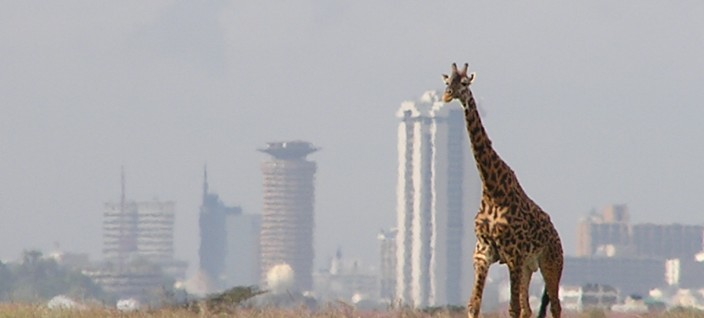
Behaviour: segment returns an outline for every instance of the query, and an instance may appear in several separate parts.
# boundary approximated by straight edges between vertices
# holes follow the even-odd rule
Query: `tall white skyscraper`
[[[403,304],[419,307],[465,303],[468,287],[472,280],[471,256],[474,248],[473,217],[479,206],[481,186],[469,145],[462,107],[456,102],[444,104],[435,91],[427,91],[418,102],[404,102],[396,114],[400,121],[398,132],[397,234],[396,299]]]

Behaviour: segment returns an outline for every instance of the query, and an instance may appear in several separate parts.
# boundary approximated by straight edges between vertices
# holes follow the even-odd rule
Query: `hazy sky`
[[[198,224],[203,168],[207,162],[211,187],[229,204],[240,204],[247,213],[259,213],[262,204],[260,163],[268,157],[256,151],[267,142],[299,139],[312,142],[324,150],[309,156],[318,163],[316,202],[316,252],[319,264],[341,247],[345,256],[378,265],[378,230],[396,225],[396,110],[404,100],[417,99],[425,90],[442,88],[441,73],[448,73],[451,62],[469,62],[479,76],[472,88],[486,114],[484,123],[496,149],[515,171],[527,192],[552,216],[569,254],[574,254],[576,222],[589,211],[613,203],[628,203],[633,222],[704,223],[699,200],[704,194],[704,1],[588,1],[488,2],[468,1],[410,2],[350,1],[260,1],[0,1],[0,259],[15,259],[25,247],[50,251],[57,241],[63,250],[91,253],[94,260],[101,257],[103,203],[120,199],[120,165],[127,171],[127,198],[138,200],[156,199],[177,201],[176,254],[197,266]]]

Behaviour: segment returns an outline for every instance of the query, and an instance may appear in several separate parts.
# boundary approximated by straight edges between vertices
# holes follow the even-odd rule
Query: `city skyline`
[[[197,265],[197,227],[203,164],[216,176],[210,187],[250,214],[263,210],[259,165],[266,156],[254,150],[270,140],[309,140],[324,149],[314,157],[321,165],[316,180],[316,268],[323,266],[339,247],[368,264],[376,264],[378,230],[395,225],[396,141],[396,110],[401,101],[417,99],[416,93],[442,86],[440,74],[453,62],[469,62],[478,75],[474,87],[494,146],[515,171],[527,192],[551,215],[568,254],[574,253],[576,224],[586,211],[613,203],[627,203],[633,212],[632,222],[703,223],[695,201],[704,185],[704,152],[700,146],[704,72],[704,4],[696,2],[673,3],[611,2],[510,4],[451,1],[426,6],[389,4],[366,1],[351,3],[279,3],[265,10],[260,5],[228,1],[199,3],[170,1],[91,4],[70,1],[37,7],[31,3],[11,2],[0,4],[0,112],[0,217],[4,219],[0,236],[0,259],[17,259],[23,249],[38,248],[48,252],[57,241],[63,249],[100,256],[103,203],[119,200],[119,167],[124,165],[131,181],[126,195],[139,202],[158,198],[175,201],[174,254]]]

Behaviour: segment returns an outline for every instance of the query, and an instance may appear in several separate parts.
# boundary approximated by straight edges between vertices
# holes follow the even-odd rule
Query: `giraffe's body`
[[[462,72],[453,63],[453,72],[451,76],[444,75],[447,86],[443,99],[448,102],[455,98],[459,99],[464,109],[467,128],[473,152],[482,182],[482,196],[480,209],[475,218],[475,229],[477,240],[474,256],[475,281],[471,297],[468,304],[469,317],[479,317],[483,289],[489,266],[495,262],[506,263],[509,269],[511,290],[510,311],[511,317],[531,317],[531,311],[528,301],[528,289],[532,273],[540,269],[545,282],[545,289],[538,317],[544,317],[549,302],[553,318],[561,317],[561,308],[558,297],[558,291],[563,265],[563,253],[560,238],[548,215],[524,192],[511,168],[504,162],[494,150],[480,119],[475,100],[469,87],[475,76],[467,77],[467,64]]]

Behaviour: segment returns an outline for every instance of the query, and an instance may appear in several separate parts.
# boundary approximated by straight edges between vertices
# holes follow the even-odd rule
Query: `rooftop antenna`
[[[121,189],[119,225],[119,234],[118,253],[118,257],[117,264],[119,272],[122,272],[124,268],[124,261],[126,256],[127,256],[125,251],[127,243],[126,241],[125,234],[126,210],[125,176],[124,165],[121,165]]]
[[[203,201],[205,202],[206,197],[208,192],[208,178],[207,169],[207,165],[208,164],[204,165],[204,174],[203,193]]]
[[[125,187],[125,177],[124,166],[121,166],[121,209],[120,207],[121,211],[120,212],[124,214],[125,206],[126,202]]]

